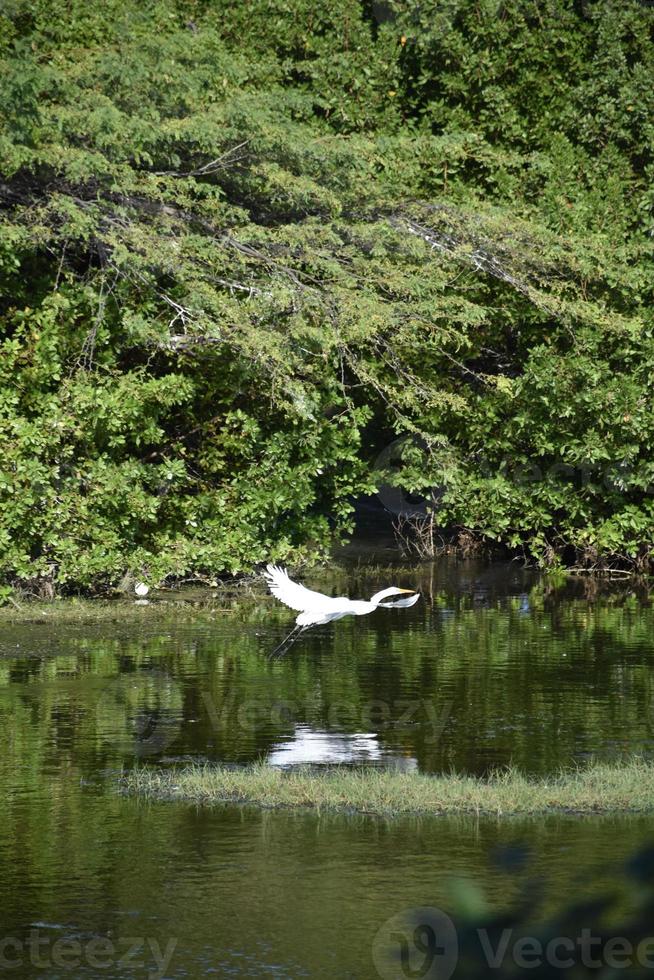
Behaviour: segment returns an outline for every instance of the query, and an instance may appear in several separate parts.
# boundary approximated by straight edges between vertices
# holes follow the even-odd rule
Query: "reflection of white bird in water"
[[[379,608],[404,608],[412,606],[418,601],[420,595],[412,590],[390,587],[373,595],[369,601],[361,600],[351,600],[346,597],[331,597],[309,589],[291,580],[284,569],[268,564],[264,575],[272,594],[287,606],[300,612],[296,619],[296,626],[275,652],[281,649],[287,642],[295,639],[310,626],[325,624],[340,619],[347,615],[365,615]],[[382,602],[391,596],[410,592],[410,597],[392,602]]]
[[[402,756],[386,749],[379,743],[377,734],[361,732],[357,733],[333,732],[322,730],[314,730],[305,725],[295,725],[292,735],[274,744],[266,760],[269,765],[286,767],[295,765],[338,764],[355,764],[363,762],[382,763],[387,767],[399,770],[412,771],[417,769],[417,762],[415,758]]]

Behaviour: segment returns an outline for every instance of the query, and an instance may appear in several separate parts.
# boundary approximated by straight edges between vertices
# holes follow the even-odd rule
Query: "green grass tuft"
[[[567,811],[583,813],[654,810],[654,765],[636,757],[618,764],[593,763],[585,768],[566,770],[545,778],[528,777],[513,769],[498,771],[485,778],[455,774],[436,776],[370,768],[341,768],[319,771],[304,769],[282,770],[261,764],[236,769],[207,764],[162,770],[144,768],[131,771],[123,779],[123,788],[128,793],[149,799],[169,801],[190,801],[198,804],[247,803],[265,807],[306,807],[387,815],[407,813],[439,814],[465,812],[507,815],[533,814],[551,811]]]

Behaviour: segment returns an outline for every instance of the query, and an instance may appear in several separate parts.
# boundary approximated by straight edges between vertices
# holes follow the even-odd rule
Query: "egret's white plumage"
[[[390,587],[373,595],[369,601],[361,600],[352,600],[346,597],[330,597],[307,588],[291,580],[286,570],[268,563],[264,575],[272,594],[286,605],[300,613],[296,618],[296,626],[306,628],[313,625],[325,624],[339,619],[347,615],[364,615],[372,612],[378,608],[404,608],[414,605],[420,595],[412,590]],[[412,593],[408,598],[389,603],[382,602],[385,598],[403,593]]]

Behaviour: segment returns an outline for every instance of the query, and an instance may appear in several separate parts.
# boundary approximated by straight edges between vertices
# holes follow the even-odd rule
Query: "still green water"
[[[592,756],[613,759],[629,753],[653,754],[654,613],[646,601],[620,588],[590,595],[583,582],[556,588],[514,565],[455,562],[378,572],[357,560],[341,578],[315,573],[308,583],[333,593],[364,597],[391,583],[420,589],[424,599],[410,610],[384,611],[317,629],[280,660],[268,656],[292,623],[293,614],[262,593],[222,607],[166,612],[117,606],[114,617],[68,624],[53,618],[0,627],[0,857],[2,861],[0,959],[9,976],[62,977],[377,977],[372,954],[375,937],[390,918],[419,905],[453,909],[468,882],[494,906],[508,906],[534,876],[543,882],[543,914],[561,899],[614,887],[622,861],[654,836],[651,817],[587,818],[564,816],[525,821],[460,818],[385,821],[368,817],[146,803],[118,795],[115,783],[121,768],[193,758],[241,763],[263,758],[276,765],[350,763],[478,772],[510,762],[537,774]],[[521,860],[507,859],[517,844]]]

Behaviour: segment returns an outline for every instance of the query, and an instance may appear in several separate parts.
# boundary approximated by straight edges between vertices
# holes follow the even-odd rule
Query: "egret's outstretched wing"
[[[264,573],[271,593],[283,603],[293,609],[300,611],[318,608],[322,605],[329,602],[329,597],[315,591],[310,590],[290,579],[285,569],[268,564]]]

